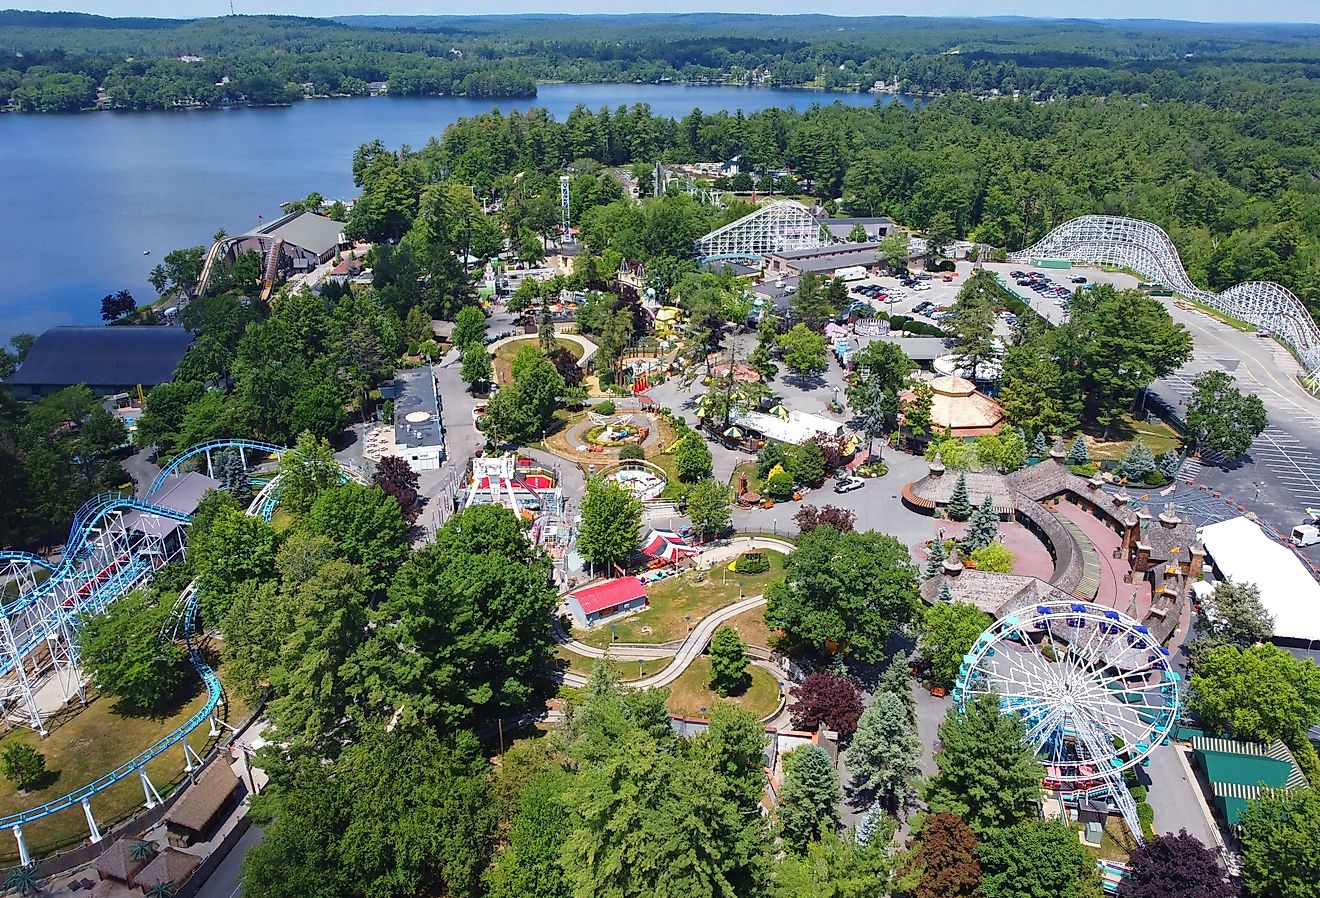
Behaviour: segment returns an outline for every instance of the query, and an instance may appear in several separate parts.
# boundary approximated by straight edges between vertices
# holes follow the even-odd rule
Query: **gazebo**
[[[932,429],[938,433],[948,431],[955,437],[973,437],[996,433],[1005,426],[1003,409],[995,400],[977,390],[971,381],[956,375],[935,377],[928,384],[933,392],[931,411]],[[901,397],[904,405],[910,403],[914,394],[908,390]]]

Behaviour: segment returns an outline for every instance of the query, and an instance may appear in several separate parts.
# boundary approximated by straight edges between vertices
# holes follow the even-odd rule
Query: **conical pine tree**
[[[943,538],[938,538],[932,542],[928,554],[926,564],[923,572],[925,580],[935,576],[941,572],[946,553]]]
[[[1181,456],[1172,448],[1160,457],[1157,465],[1158,469],[1167,479],[1171,480],[1176,477],[1181,463]]]
[[[970,516],[972,511],[965,474],[960,474],[947,507],[949,517],[956,521],[966,521]]]
[[[1047,438],[1044,432],[1039,432],[1036,436],[1033,444],[1032,451],[1033,456],[1040,458],[1044,458],[1048,453],[1048,443]]]
[[[949,582],[946,578],[941,584],[938,594],[938,598],[941,603],[951,604],[955,601],[955,597],[950,586]]]
[[[999,520],[990,495],[987,494],[972,516],[971,520],[962,540],[962,547],[964,554],[969,555],[973,552],[994,542],[998,529]]]
[[[1084,465],[1090,461],[1089,450],[1083,436],[1079,434],[1075,439],[1066,458],[1066,464],[1075,466]]]

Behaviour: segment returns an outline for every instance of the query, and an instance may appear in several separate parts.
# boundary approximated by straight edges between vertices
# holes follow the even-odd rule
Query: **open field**
[[[749,710],[759,718],[764,718],[775,711],[779,700],[779,685],[774,676],[761,667],[749,664],[750,684],[742,694],[722,698],[709,688],[710,665],[707,656],[698,656],[678,679],[669,685],[670,695],[667,705],[673,713],[694,716],[707,716],[717,702],[727,701]]]
[[[1113,434],[1120,439],[1105,441],[1088,434],[1086,440],[1091,457],[1096,460],[1119,460],[1125,457],[1133,441],[1139,437],[1157,457],[1171,449],[1177,449],[1182,442],[1176,431],[1159,419],[1149,422],[1135,420],[1130,414],[1126,414],[1114,425]],[[1065,444],[1070,446],[1071,442],[1065,439]]]
[[[684,638],[699,621],[715,610],[738,600],[742,581],[741,595],[745,597],[760,594],[770,582],[783,576],[784,554],[766,550],[770,566],[765,573],[746,575],[728,571],[725,564],[706,572],[689,571],[648,586],[647,591],[651,604],[648,609],[615,622],[587,631],[575,629],[574,636],[581,641],[602,649],[612,642],[661,643]]]
[[[733,627],[739,634],[745,644],[766,648],[771,648],[772,632],[765,620],[765,607],[761,606],[741,613],[728,621],[727,625]]]
[[[190,679],[184,696],[158,715],[126,713],[113,697],[94,697],[85,708],[74,711],[76,701],[61,723],[48,722],[51,732],[44,740],[33,730],[16,726],[0,740],[0,749],[14,741],[30,744],[45,755],[48,774],[40,788],[20,796],[13,784],[0,778],[0,814],[9,814],[50,801],[93,780],[129,760],[187,720],[205,703],[206,693],[199,680]],[[89,836],[81,808],[76,806],[22,828],[34,857],[77,845]],[[102,831],[130,816],[143,806],[143,789],[137,777],[126,778],[91,800],[92,808]],[[146,764],[146,772],[163,797],[185,779],[183,746],[179,744]],[[248,706],[236,698],[228,696],[229,704],[218,709],[220,716],[234,726],[249,714]],[[209,735],[209,727],[204,723],[187,740],[203,758],[215,742]],[[17,850],[12,838],[0,846],[0,863],[16,862]]]

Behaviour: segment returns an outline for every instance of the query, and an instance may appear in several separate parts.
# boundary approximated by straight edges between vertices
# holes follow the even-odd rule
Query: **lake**
[[[351,156],[358,145],[378,137],[393,148],[406,143],[418,148],[458,118],[488,111],[546,107],[559,122],[579,103],[593,109],[647,102],[655,113],[679,118],[697,107],[708,112],[806,106],[837,101],[857,105],[911,100],[884,95],[720,86],[603,84],[549,84],[533,99],[498,101],[457,98],[371,98],[304,101],[287,108],[95,113],[67,115],[0,115],[0,226],[3,267],[0,271],[0,339],[61,324],[99,324],[99,302],[106,293],[128,288],[142,304],[156,296],[145,278],[152,267],[171,249],[207,243],[219,228],[238,234],[280,215],[280,204],[316,191],[329,198],[352,197]]]

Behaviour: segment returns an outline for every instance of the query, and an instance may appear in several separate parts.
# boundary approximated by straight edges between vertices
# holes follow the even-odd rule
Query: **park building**
[[[866,241],[879,241],[896,231],[896,224],[890,219],[883,217],[828,217],[821,219],[821,223],[836,243],[850,242],[853,229],[859,226],[866,231]]]
[[[48,395],[74,385],[85,385],[100,397],[122,393],[140,394],[159,384],[172,381],[175,371],[194,339],[194,333],[179,327],[140,325],[124,325],[109,327],[84,327],[64,326],[52,328],[39,335],[21,365],[5,382],[19,399],[30,399]]]
[[[836,273],[845,269],[863,268],[867,274],[878,275],[887,270],[887,264],[880,253],[878,242],[861,243],[840,243],[809,249],[782,250],[766,254],[764,258],[768,276],[780,278],[797,277],[809,272],[825,277],[833,277]]]
[[[429,365],[421,368],[400,370],[391,383],[382,386],[382,398],[394,402],[394,422],[392,428],[376,429],[366,433],[366,456],[376,461],[389,454],[404,459],[415,472],[438,469],[445,455],[443,427],[441,421],[441,398],[433,369]]]

